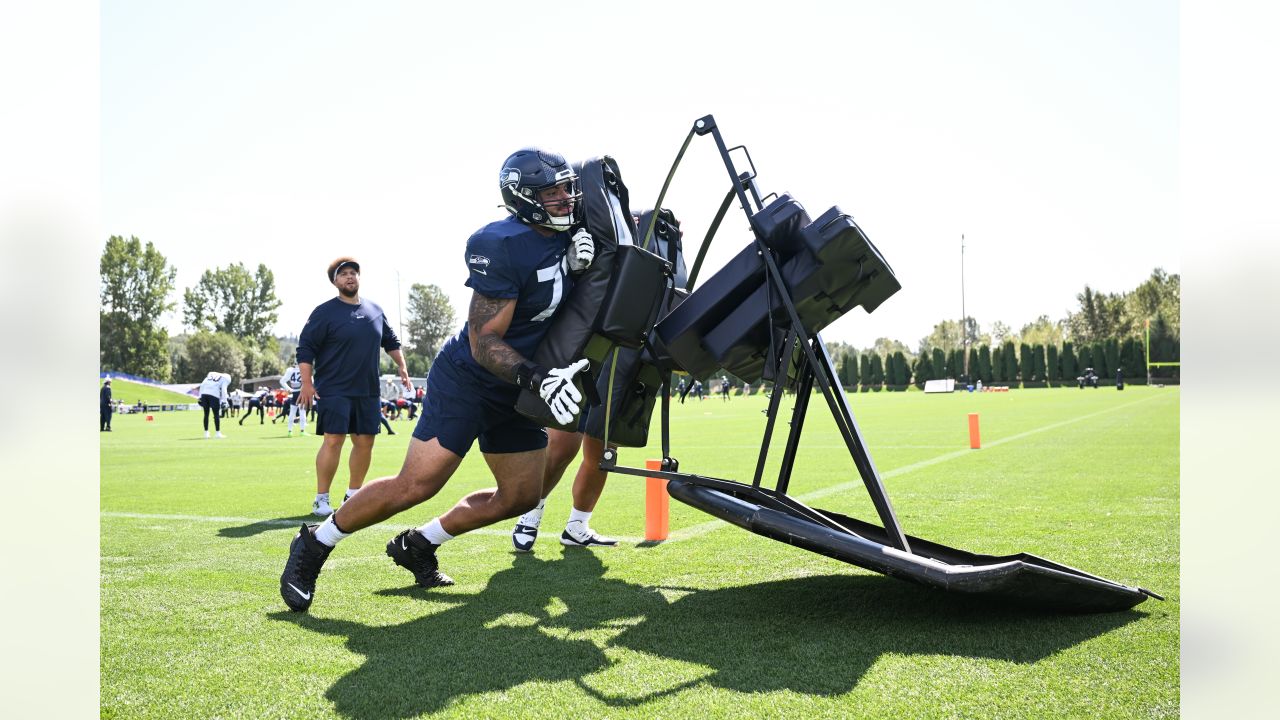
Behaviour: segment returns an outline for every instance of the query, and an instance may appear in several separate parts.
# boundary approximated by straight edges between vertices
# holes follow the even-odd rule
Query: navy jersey
[[[469,238],[464,257],[470,274],[466,285],[485,297],[500,299],[517,299],[514,315],[503,340],[525,358],[531,358],[550,326],[552,317],[572,286],[572,280],[567,271],[566,255],[569,239],[565,231],[546,237],[513,217],[487,224]],[[477,363],[471,355],[468,324],[464,324],[462,330],[445,344],[441,354],[486,386],[512,392],[517,390],[516,386],[495,376]]]
[[[363,299],[359,305],[353,305],[335,297],[315,308],[301,332],[297,348],[297,362],[313,364],[315,389],[320,396],[370,397],[379,395],[379,348],[391,351],[400,348],[401,344],[380,307],[375,303]]]

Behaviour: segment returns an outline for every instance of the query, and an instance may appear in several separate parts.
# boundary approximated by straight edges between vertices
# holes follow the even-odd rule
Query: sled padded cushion
[[[777,250],[782,276],[805,331],[816,333],[857,305],[870,313],[901,287],[887,262],[849,215],[834,206],[815,221],[799,227],[800,219],[808,220],[794,200],[785,195],[769,206],[776,209],[756,224],[769,246]],[[656,330],[678,367],[696,376],[722,368],[750,383],[762,378],[771,332],[790,325],[788,314],[775,298],[774,315],[770,319],[763,264],[754,243],[745,248],[658,323]]]
[[[563,367],[583,357],[585,349],[594,332],[597,317],[609,291],[618,245],[634,245],[635,229],[630,212],[628,195],[616,162],[608,156],[589,159],[575,165],[580,181],[583,196],[579,204],[583,222],[595,241],[596,255],[590,267],[574,279],[573,286],[552,320],[552,324],[533,356],[533,361],[547,368]],[[521,392],[516,405],[519,412],[547,427],[568,430],[576,430],[577,418],[566,424],[556,422],[545,402],[535,393],[526,390]],[[598,375],[599,365],[593,361],[592,376]],[[579,375],[575,382],[580,388],[584,376]]]

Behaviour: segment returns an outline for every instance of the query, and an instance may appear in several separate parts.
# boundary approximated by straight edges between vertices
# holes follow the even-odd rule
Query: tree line
[[[240,263],[205,270],[196,284],[182,291],[183,333],[171,337],[161,321],[164,315],[178,307],[174,299],[176,270],[152,243],[114,235],[108,238],[100,260],[100,369],[109,372],[123,372],[164,382],[198,383],[211,369],[229,373],[236,385],[244,379],[279,374],[293,362],[298,337],[272,334],[282,302],[277,296],[273,270],[260,263],[253,271]],[[410,289],[403,348],[410,374],[424,377],[441,345],[454,332],[455,314],[446,294],[437,286],[414,283]]]
[[[1100,293],[1087,286],[1076,297],[1078,307],[1056,322],[1044,314],[1015,333],[999,320],[985,332],[975,318],[940,321],[913,351],[903,342],[881,337],[871,347],[860,350],[839,342],[828,346],[837,363],[839,377],[846,387],[868,389],[903,389],[912,384],[922,388],[927,380],[948,378],[992,385],[1019,385],[1031,387],[1071,383],[1090,366],[1103,379],[1113,379],[1118,371],[1130,382],[1145,381],[1147,373],[1146,341],[1149,329],[1151,362],[1178,362],[1180,357],[1180,276],[1157,269],[1132,292]],[[1177,367],[1160,367],[1151,369],[1153,378],[1177,379]]]
[[[968,350],[966,371],[964,351],[957,348],[948,352],[936,347],[911,360],[900,350],[884,356],[874,352],[845,352],[839,358],[837,369],[841,382],[847,389],[878,390],[905,390],[912,383],[921,389],[928,380],[949,379],[972,383],[980,380],[985,386],[1040,387],[1072,384],[1090,367],[1105,381],[1120,375],[1129,383],[1146,382],[1146,349],[1142,338],[1132,337],[1110,338],[1078,345],[1069,340],[1057,345],[1017,343],[1010,339],[994,347],[984,344]],[[1158,354],[1168,362],[1179,362],[1179,341],[1152,323],[1152,358]],[[1153,378],[1177,380],[1178,368],[1162,367],[1151,370]]]

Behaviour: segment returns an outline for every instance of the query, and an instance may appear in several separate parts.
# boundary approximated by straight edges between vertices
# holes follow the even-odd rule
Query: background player
[[[220,422],[223,404],[227,399],[227,389],[231,381],[230,375],[212,370],[202,382],[199,387],[200,397],[199,403],[203,410],[203,419],[204,437],[209,439],[209,418],[211,413],[213,414],[216,436],[223,439],[224,435],[220,431]]]
[[[302,375],[296,362],[281,376],[280,382],[282,387],[290,392],[290,396],[286,401],[285,408],[281,413],[287,413],[287,435],[292,437],[295,421],[299,424],[301,437],[306,435],[307,414],[298,402],[302,384]]]

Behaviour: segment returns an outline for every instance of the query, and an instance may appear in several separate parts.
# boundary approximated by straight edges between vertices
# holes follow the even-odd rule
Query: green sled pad
[[[714,488],[693,480],[671,480],[666,485],[671,497],[751,532],[873,571],[950,592],[997,599],[1032,608],[1071,613],[1112,612],[1126,610],[1157,594],[1142,588],[1128,586],[1025,553],[1004,556],[978,555],[907,535],[912,552],[904,552],[890,545],[886,532],[877,526],[830,511],[815,510],[848,532],[823,525],[776,501],[774,491],[754,489],[746,484],[713,480]]]

